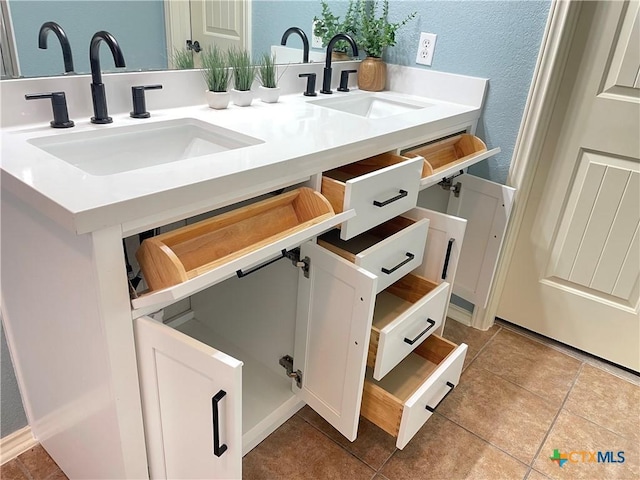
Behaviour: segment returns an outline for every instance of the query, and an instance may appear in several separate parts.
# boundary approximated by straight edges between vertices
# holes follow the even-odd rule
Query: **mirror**
[[[75,73],[86,73],[90,71],[88,54],[90,39],[96,31],[105,30],[113,34],[121,46],[127,65],[125,70],[115,68],[109,49],[103,45],[100,49],[102,72],[119,71],[161,70],[174,67],[172,55],[177,46],[184,46],[187,39],[201,40],[202,45],[213,30],[216,42],[224,47],[242,28],[250,44],[253,58],[258,58],[273,45],[279,45],[283,31],[292,26],[300,26],[312,41],[311,25],[314,16],[319,14],[321,9],[320,1],[300,0],[45,0],[1,0],[4,14],[11,17],[9,34],[15,38],[15,48],[19,63],[21,77],[60,75],[65,71],[60,43],[53,32],[47,34],[47,49],[38,49],[38,33],[42,24],[53,20],[64,29],[71,45]],[[302,61],[302,40],[295,34],[288,37],[287,48],[278,53],[279,63],[296,63]],[[189,13],[202,10],[203,6],[209,11],[209,18],[193,20]],[[311,49],[312,61],[323,61],[324,49]],[[210,21],[219,21],[204,34],[191,25],[205,25]],[[4,40],[2,45],[3,67],[11,55]],[[342,10],[341,2],[336,0],[336,11]]]

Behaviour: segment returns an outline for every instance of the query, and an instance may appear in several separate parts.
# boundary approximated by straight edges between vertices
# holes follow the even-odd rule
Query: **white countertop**
[[[421,98],[433,106],[385,118],[372,120],[308,103],[325,95],[309,99],[299,94],[284,95],[277,104],[266,104],[256,99],[250,107],[231,106],[225,110],[213,110],[204,105],[154,110],[150,119],[133,119],[126,113],[111,114],[114,123],[107,125],[92,125],[87,118],[73,118],[77,125],[71,129],[51,129],[48,121],[2,128],[2,188],[13,192],[51,218],[80,234],[119,224],[133,224],[141,218],[173,218],[172,212],[182,205],[201,206],[203,210],[251,197],[285,185],[304,180],[317,173],[373,155],[419,142],[461,125],[474,125],[480,115],[482,99],[469,105],[430,98]],[[91,175],[28,143],[29,139],[95,130],[106,131],[124,126],[145,124],[180,118],[193,118],[263,140],[261,144],[131,171],[102,176]],[[361,95],[357,90],[346,93],[334,93],[334,97],[341,95]]]

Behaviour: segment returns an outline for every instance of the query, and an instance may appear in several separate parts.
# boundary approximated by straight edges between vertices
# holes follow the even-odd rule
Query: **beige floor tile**
[[[547,400],[560,407],[571,387],[581,366],[581,362],[540,343],[503,328],[492,340],[476,359],[475,365],[486,369],[541,396]]]
[[[527,476],[526,480],[549,480],[549,477],[546,476],[541,473],[536,471],[537,470],[531,470],[528,477]]]
[[[0,466],[0,479],[5,480],[30,480],[21,467],[17,459],[14,459]]]
[[[499,326],[494,324],[489,330],[483,331],[470,327],[451,319],[447,318],[443,335],[443,337],[457,344],[464,343],[468,345],[468,349],[463,366],[464,369],[469,365],[480,351],[495,334],[500,330]]]
[[[38,445],[19,455],[18,460],[23,464],[34,479],[45,479],[59,471],[59,468],[41,445]]]
[[[640,479],[640,466],[638,457],[640,450],[636,442],[613,433],[608,430],[571,413],[563,409],[546,440],[534,465],[535,469],[554,479],[579,479]],[[616,459],[619,451],[624,451],[624,462],[616,463],[582,461],[583,456],[588,461],[590,457],[589,452],[599,452],[606,452],[611,451]],[[565,454],[571,461],[567,461],[561,468],[557,463],[550,459],[556,449],[560,455]]]
[[[395,450],[396,438],[388,434],[366,419],[361,417],[360,419],[357,438],[353,443],[348,440],[328,423],[324,419],[308,406],[299,411],[299,415],[312,425],[317,428],[358,458],[370,466],[375,470],[379,469]]]
[[[569,395],[564,407],[568,411],[583,417],[616,433],[640,443],[640,387],[626,381],[592,366],[585,365]]]
[[[380,472],[390,480],[440,480],[477,479],[506,480],[523,479],[528,471],[528,467],[486,442],[450,421],[437,414],[432,416],[424,426],[404,449],[396,451]]]
[[[284,424],[248,454],[243,458],[243,479],[281,480],[305,479],[314,480],[318,479],[329,480],[357,479],[370,480],[375,472],[369,467],[343,449],[305,421],[300,416],[295,415]]]
[[[476,367],[475,362],[463,374],[459,384],[437,410],[443,415],[529,465],[550,427],[557,412],[558,408],[534,394],[482,368]]]

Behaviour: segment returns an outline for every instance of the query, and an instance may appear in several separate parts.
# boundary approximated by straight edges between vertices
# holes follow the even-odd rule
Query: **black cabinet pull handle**
[[[386,274],[390,274],[394,272],[406,264],[412,261],[415,257],[415,255],[409,252],[406,252],[406,257],[408,257],[397,265],[390,269],[388,269],[384,267],[381,268],[381,271]]]
[[[226,392],[224,390],[220,390],[217,394],[212,397],[213,428],[213,440],[214,438],[213,452],[215,456],[220,457],[227,449],[227,445],[225,444],[220,445],[219,420],[219,414],[218,405],[221,400],[226,396]]]
[[[251,274],[281,259],[286,257],[286,253],[287,253],[286,249],[283,249],[280,256],[265,262],[249,270],[244,272],[240,269],[236,271],[237,278],[242,278]]]
[[[378,207],[383,207],[391,203],[401,199],[407,196],[408,195],[408,191],[401,189],[399,191],[399,195],[382,202],[380,202],[376,200],[373,201],[373,204]]]
[[[446,398],[453,390],[455,386],[453,383],[447,381],[446,384],[449,388],[449,390],[438,403],[435,407],[431,407],[428,405],[426,405],[425,409],[433,413],[436,409]]]
[[[449,262],[453,244],[455,240],[454,238],[450,238],[449,240],[445,258],[441,279],[446,279]]]
[[[421,338],[424,335],[436,325],[436,322],[429,318],[427,318],[428,327],[419,334],[414,338],[410,339],[406,337],[404,338],[404,342],[410,345],[411,345],[415,344],[417,340]]]

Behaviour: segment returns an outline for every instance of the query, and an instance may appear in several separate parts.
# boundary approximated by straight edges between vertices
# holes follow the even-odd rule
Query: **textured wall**
[[[55,34],[49,32],[47,40],[48,49],[38,49],[38,34],[40,26],[47,21],[54,21],[64,29],[71,43],[76,72],[81,73],[89,72],[89,44],[94,33],[103,29],[114,35],[122,49],[128,70],[147,69],[167,69],[164,9],[163,0],[72,0],[9,0],[22,76],[60,75],[64,70],[61,49]],[[112,57],[107,46],[103,44],[100,48],[101,65],[104,71],[116,71]]]
[[[3,328],[0,323],[0,419],[0,438],[5,436],[27,425],[27,420],[24,411],[7,345]]]
[[[499,0],[483,1],[422,0],[418,1],[390,0],[390,21],[399,21],[412,12],[418,12],[418,16],[399,31],[396,46],[387,50],[386,60],[391,63],[486,78],[491,80],[483,116],[477,132],[490,147],[501,146],[502,153],[472,168],[471,173],[505,184],[513,150],[550,6],[550,0],[504,1]],[[256,1],[253,8],[254,16],[253,38],[255,46],[277,42],[285,29],[290,26],[301,26],[310,37],[311,19],[321,11],[320,2],[313,0],[289,0],[285,1]],[[432,67],[424,67],[414,64],[419,36],[422,31],[438,34]],[[335,14],[342,14],[346,9],[347,1],[335,0],[330,3]],[[292,39],[292,46],[300,46],[299,41]]]

